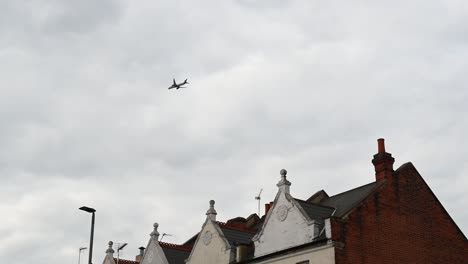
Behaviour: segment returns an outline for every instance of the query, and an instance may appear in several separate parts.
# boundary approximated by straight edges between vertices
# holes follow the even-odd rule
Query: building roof
[[[192,247],[185,246],[167,243],[162,242],[158,242],[163,250],[164,253],[169,264],[185,264],[185,260],[189,257]]]
[[[323,219],[330,217],[335,210],[335,208],[333,207],[326,206],[315,204],[305,201],[299,199],[295,199],[300,205],[311,219],[316,221],[320,223],[323,223]]]
[[[373,182],[350,190],[324,199],[320,201],[320,205],[331,207],[335,208],[336,210],[333,215],[339,217],[344,217],[348,212],[359,204],[363,200],[371,194],[374,190],[380,186],[380,183],[376,182]]]
[[[241,244],[247,245],[251,243],[252,241],[251,239],[255,236],[256,232],[256,230],[248,228],[244,226],[238,225],[234,225],[221,222],[217,222],[221,230],[231,246],[235,246]]]

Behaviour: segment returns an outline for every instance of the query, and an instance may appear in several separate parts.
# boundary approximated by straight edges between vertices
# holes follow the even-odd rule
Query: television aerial
[[[260,214],[261,198],[261,194],[263,190],[262,188],[261,188],[257,196],[255,196],[255,200],[258,200],[258,215],[260,218]]]

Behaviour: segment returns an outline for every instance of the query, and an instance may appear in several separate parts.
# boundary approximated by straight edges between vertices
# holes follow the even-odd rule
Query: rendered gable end
[[[114,242],[110,241],[108,243],[108,249],[105,251],[106,255],[103,261],[103,264],[115,264],[114,258],[113,255],[114,252],[113,247],[113,243]]]
[[[189,258],[187,262],[189,264],[207,264],[211,263],[222,264],[228,264],[235,257],[231,255],[231,249],[227,241],[218,226],[217,223],[208,219],[204,225],[196,241]]]
[[[298,204],[289,194],[279,191],[276,198],[273,206],[268,213],[268,214],[261,230],[253,239],[255,246],[255,257],[257,257],[285,249],[311,242],[317,236],[318,230],[316,224],[305,215]]]
[[[116,264],[113,257],[108,255],[107,255],[104,260],[103,263],[104,264]]]
[[[296,248],[289,249],[284,252],[279,252],[256,259],[250,261],[245,263],[260,264],[286,264],[307,263],[309,260],[308,264],[335,264],[335,248],[333,244],[327,243],[317,246],[313,245],[308,247],[303,247],[300,249],[294,249]]]
[[[163,251],[157,240],[150,239],[146,250],[143,258],[141,264],[169,264]]]

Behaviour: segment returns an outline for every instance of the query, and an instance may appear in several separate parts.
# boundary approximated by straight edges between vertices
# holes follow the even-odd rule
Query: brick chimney
[[[380,138],[376,141],[378,141],[378,153],[374,155],[372,162],[374,164],[376,175],[376,181],[380,181],[380,180],[388,178],[392,176],[394,171],[393,169],[394,159],[391,154],[386,152],[385,150],[385,146],[384,139]]]
[[[269,202],[271,203],[266,203],[265,206],[265,214],[266,216],[273,205],[274,202]]]

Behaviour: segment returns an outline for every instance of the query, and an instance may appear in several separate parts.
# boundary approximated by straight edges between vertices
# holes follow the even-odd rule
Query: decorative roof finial
[[[109,246],[107,250],[106,251],[107,254],[111,254],[109,255],[112,256],[114,252],[113,247],[112,249],[113,243],[114,242],[110,241],[108,243]]]
[[[153,225],[154,229],[150,234],[151,238],[156,241],[158,241],[159,235],[160,235],[158,231],[157,230],[159,225],[157,224],[159,223],[154,223]]]
[[[290,191],[289,188],[291,184],[291,182],[290,182],[286,179],[287,171],[286,169],[282,169],[280,170],[281,180],[278,182],[277,187],[279,187],[279,190],[289,194]]]
[[[210,207],[207,211],[206,213],[207,217],[207,219],[209,219],[213,221],[216,221],[216,217],[217,213],[215,209],[214,208],[215,201],[213,200],[211,200],[209,201]]]

